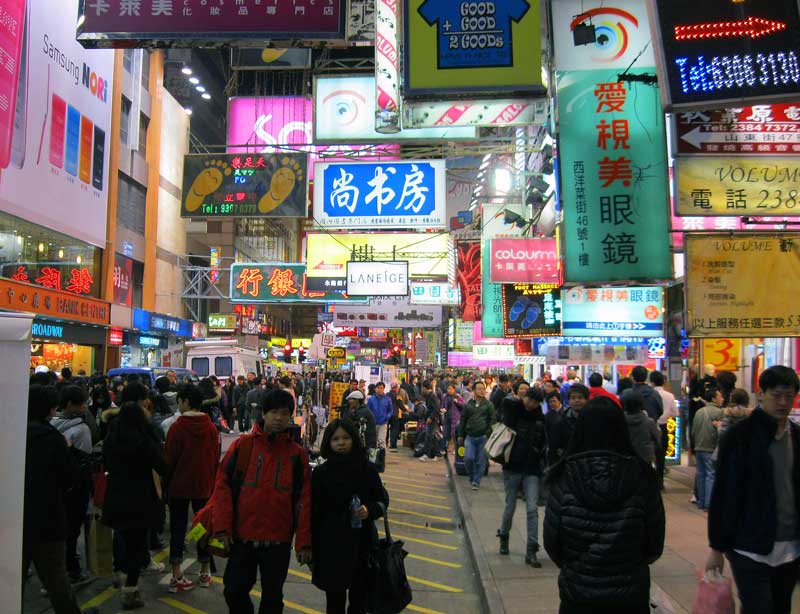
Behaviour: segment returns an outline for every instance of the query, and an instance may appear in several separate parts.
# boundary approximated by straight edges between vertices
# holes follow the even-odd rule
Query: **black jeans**
[[[65,542],[56,542],[29,544],[23,544],[22,575],[24,585],[31,562],[33,562],[37,573],[43,585],[46,590],[55,614],[80,614],[80,609],[77,604],[68,579],[65,564]]]
[[[251,419],[249,409],[246,405],[242,408],[237,408],[237,416],[239,428],[240,433],[244,433],[249,431],[251,427]]]
[[[395,417],[393,416],[390,421],[390,448],[394,449],[397,448],[397,444],[400,434],[404,427],[405,420],[401,418]]]
[[[800,559],[777,567],[771,567],[730,550],[726,555],[730,563],[741,604],[740,614],[791,614],[791,607],[792,595],[797,579],[800,566]]]
[[[77,544],[82,528],[86,522],[87,512],[87,508],[90,496],[88,491],[78,489],[68,493],[65,498],[65,502],[67,521],[66,552],[65,557],[67,573],[71,576],[79,576],[81,572],[80,559],[77,552]]]
[[[355,579],[348,591],[326,591],[326,614],[365,614],[366,610],[366,587],[363,579]],[[345,608],[349,596],[349,607]]]
[[[179,564],[183,561],[183,552],[188,522],[188,512],[190,504],[194,513],[196,513],[206,505],[208,499],[172,499],[169,501],[170,521],[170,563]],[[199,563],[205,563],[210,561],[210,556],[207,548],[203,548],[198,544],[197,551]]]
[[[656,450],[656,469],[660,485],[663,487],[665,468],[665,457],[668,441],[667,424],[658,424],[661,434],[661,451]]]
[[[262,595],[258,614],[282,614],[284,606],[283,601],[283,587],[288,573],[291,551],[291,545],[287,543],[259,547],[234,541],[224,575],[224,595],[231,614],[254,614],[254,607],[249,595],[257,579],[257,572],[260,572],[261,578]]]
[[[138,527],[119,530],[122,549],[124,553],[121,569],[127,576],[125,585],[129,587],[133,587],[137,586],[142,567],[146,565],[149,556],[148,547],[148,527]]]

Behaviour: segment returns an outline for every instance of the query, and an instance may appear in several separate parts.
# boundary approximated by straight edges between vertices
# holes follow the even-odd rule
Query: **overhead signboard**
[[[481,243],[481,319],[484,335],[491,338],[503,338],[503,317],[502,284],[491,282],[491,276],[490,241],[484,239]]]
[[[735,372],[739,370],[742,359],[742,339],[720,338],[703,339],[703,364],[712,364],[715,368],[717,372],[722,371],[730,371]]]
[[[751,158],[733,157],[705,157],[677,160],[675,167],[676,195],[676,211],[677,215],[708,216],[800,216],[800,163],[791,158],[777,157],[755,157]]]
[[[560,257],[556,238],[511,238],[509,239],[491,239],[490,245],[491,281],[499,283],[546,283],[560,285],[561,280],[560,269]]]
[[[235,43],[252,44],[269,39],[300,41],[333,40],[344,40],[346,7],[347,3],[341,0],[327,0],[321,3],[310,0],[272,0],[268,3],[255,0],[239,0],[235,2],[222,0],[84,0],[78,20],[77,40],[87,48],[154,46],[176,47],[209,46]]]
[[[509,338],[526,337],[535,337],[561,334],[562,308],[562,299],[556,287],[544,285],[518,283],[502,285],[503,325],[503,337]]]
[[[208,328],[209,332],[222,333],[230,333],[236,331],[238,324],[238,317],[235,313],[227,314],[214,313],[208,315]]]
[[[732,155],[739,154],[751,156],[796,155],[800,152],[800,102],[796,103],[768,104],[749,106],[738,106],[730,109],[688,111],[672,114],[675,129],[677,150],[679,154]]]
[[[563,335],[570,336],[663,337],[663,292],[661,287],[646,287],[604,288],[572,288],[562,291],[563,323]]]
[[[403,108],[404,118],[403,125],[410,128],[419,128],[456,126],[479,126],[483,127],[520,126],[546,123],[548,104],[546,99],[526,99],[475,100],[452,102],[404,101]]]
[[[376,82],[374,74],[365,76],[319,76],[314,81],[314,142],[337,142],[354,143],[358,142],[423,141],[435,139],[458,140],[473,140],[477,138],[476,127],[464,127],[446,126],[435,128],[403,129],[396,133],[388,134],[379,133],[375,129],[376,104],[375,100]]]
[[[646,345],[632,345],[622,341],[615,344],[567,345],[559,343],[548,344],[543,349],[547,364],[570,365],[606,365],[611,363],[636,365],[645,363],[648,358],[648,349]]]
[[[433,305],[456,306],[461,305],[461,293],[459,288],[450,286],[448,282],[442,281],[433,282],[425,281],[411,281],[409,295],[411,304],[424,305]]]
[[[316,176],[314,184],[314,220],[317,225],[329,228],[407,228],[430,229],[446,227],[446,164],[444,160],[404,160],[392,162],[317,163],[315,169]]]
[[[357,326],[399,328],[439,328],[442,324],[442,308],[438,306],[429,306],[411,305],[407,298],[380,297],[371,300],[369,305],[336,305],[334,312],[334,325],[339,326]]]
[[[281,49],[269,47],[263,48],[235,47],[231,49],[231,69],[236,70],[287,70],[310,69],[312,53],[311,49],[295,48],[285,48]]]
[[[71,293],[54,290],[12,280],[0,278],[0,309],[12,311],[30,312],[45,316],[67,320],[75,320],[91,324],[106,325],[110,324],[110,303],[103,301]]]
[[[544,93],[541,77],[541,10],[539,0],[495,0],[491,2],[476,2],[472,0],[404,0],[403,20],[405,31],[404,92],[408,98],[452,94],[519,92]]]
[[[282,153],[269,155],[223,154],[194,154],[185,156],[181,208],[181,217],[306,217],[307,187],[307,155]]]
[[[457,276],[458,284],[461,295],[461,302],[460,311],[462,320],[472,322],[481,319],[482,264],[481,259],[481,241],[456,241],[457,259]]]
[[[364,302],[362,298],[353,298],[343,294],[344,288],[330,288],[319,291],[312,291],[307,288],[306,279],[306,265],[302,263],[236,263],[231,266],[230,283],[230,302],[247,303],[286,303],[309,302],[315,303],[332,302]]]
[[[692,337],[748,338],[753,337],[791,337],[800,335],[800,314],[795,301],[786,299],[793,296],[800,283],[800,234],[749,234],[745,236],[686,235],[687,334]]]
[[[351,296],[374,296],[377,291],[386,296],[409,296],[409,287],[408,262],[357,261],[347,263],[347,293]]]
[[[515,357],[515,349],[514,345],[484,344],[472,346],[472,355],[475,360],[482,361],[513,361]]]
[[[659,55],[659,82],[662,86],[663,102],[667,109],[730,107],[743,103],[762,100],[772,102],[782,98],[795,97],[800,93],[800,65],[797,54],[800,47],[800,15],[796,0],[750,0],[746,2],[725,0],[649,0],[651,14],[655,27],[654,43]]]

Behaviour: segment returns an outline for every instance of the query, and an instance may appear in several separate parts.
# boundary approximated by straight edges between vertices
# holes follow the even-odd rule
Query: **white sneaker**
[[[151,559],[150,562],[142,571],[143,574],[159,574],[164,572],[165,568],[164,564]]]
[[[175,578],[174,576],[170,578],[168,592],[173,593],[181,593],[193,589],[196,585],[184,575],[179,578]]]
[[[421,462],[427,462],[428,460],[427,456],[425,455],[421,456],[417,459]]]

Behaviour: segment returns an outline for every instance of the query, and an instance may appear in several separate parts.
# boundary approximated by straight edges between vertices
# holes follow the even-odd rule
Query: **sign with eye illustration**
[[[303,154],[209,154],[185,156],[181,216],[194,218],[213,217],[305,217],[307,197],[307,156]]]
[[[562,315],[561,298],[558,292],[558,285],[518,283],[502,285],[503,337],[510,338],[561,335],[561,321]]]

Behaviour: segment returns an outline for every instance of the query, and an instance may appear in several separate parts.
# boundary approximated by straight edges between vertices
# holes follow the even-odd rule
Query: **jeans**
[[[169,503],[170,517],[170,563],[179,564],[183,561],[183,552],[188,520],[188,512],[190,504],[195,514],[206,505],[207,499],[171,499]],[[207,548],[202,548],[198,541],[197,551],[199,563],[206,563],[210,561],[210,555]]]
[[[80,609],[76,601],[67,577],[65,562],[65,542],[56,542],[27,544],[23,544],[22,567],[23,588],[26,579],[28,570],[32,561],[43,586],[46,590],[55,614],[80,614]]]
[[[67,572],[71,576],[79,576],[81,572],[80,558],[77,552],[77,544],[81,531],[86,521],[88,503],[90,497],[89,492],[81,489],[77,489],[66,494],[65,501],[67,524],[66,549],[65,559]]]
[[[698,507],[702,510],[706,510],[709,508],[712,490],[715,477],[715,470],[712,458],[712,452],[696,452],[697,463],[696,464],[696,478]]]
[[[132,587],[137,587],[142,567],[146,565],[149,557],[147,535],[148,537],[148,528],[131,528],[129,529],[123,529],[118,531],[124,552],[124,558],[120,566],[121,570],[127,575],[125,586]]]
[[[517,502],[517,494],[521,484],[525,494],[527,526],[527,544],[535,546],[535,551],[538,551],[538,503],[540,476],[530,475],[504,470],[503,476],[505,491],[505,504],[500,531],[500,535],[508,535],[511,529]]]
[[[488,437],[484,436],[475,437],[467,435],[465,438],[465,451],[464,456],[465,468],[472,484],[479,485],[485,471],[488,461],[484,446]]]
[[[741,604],[740,614],[791,614],[792,593],[795,587],[800,566],[800,559],[791,562],[777,567],[773,567],[755,561],[743,555],[731,551],[726,554],[731,566]]]
[[[449,416],[446,416],[443,425],[443,436],[440,442],[440,451],[443,455],[447,453],[448,449],[449,442],[452,434],[452,427]]]
[[[224,573],[224,595],[230,614],[254,614],[254,607],[249,594],[255,584],[258,573],[260,570],[262,593],[258,614],[282,614],[284,606],[283,601],[283,588],[288,572],[291,550],[291,545],[287,543],[258,547],[240,542],[234,542],[231,548],[230,557]]]
[[[376,427],[377,441],[377,445],[378,449],[385,449],[386,445],[388,430],[388,424],[377,424]]]
[[[326,591],[326,614],[365,614],[366,610],[366,586],[364,582],[354,581],[348,591]],[[349,607],[346,608],[346,601],[349,596]]]

